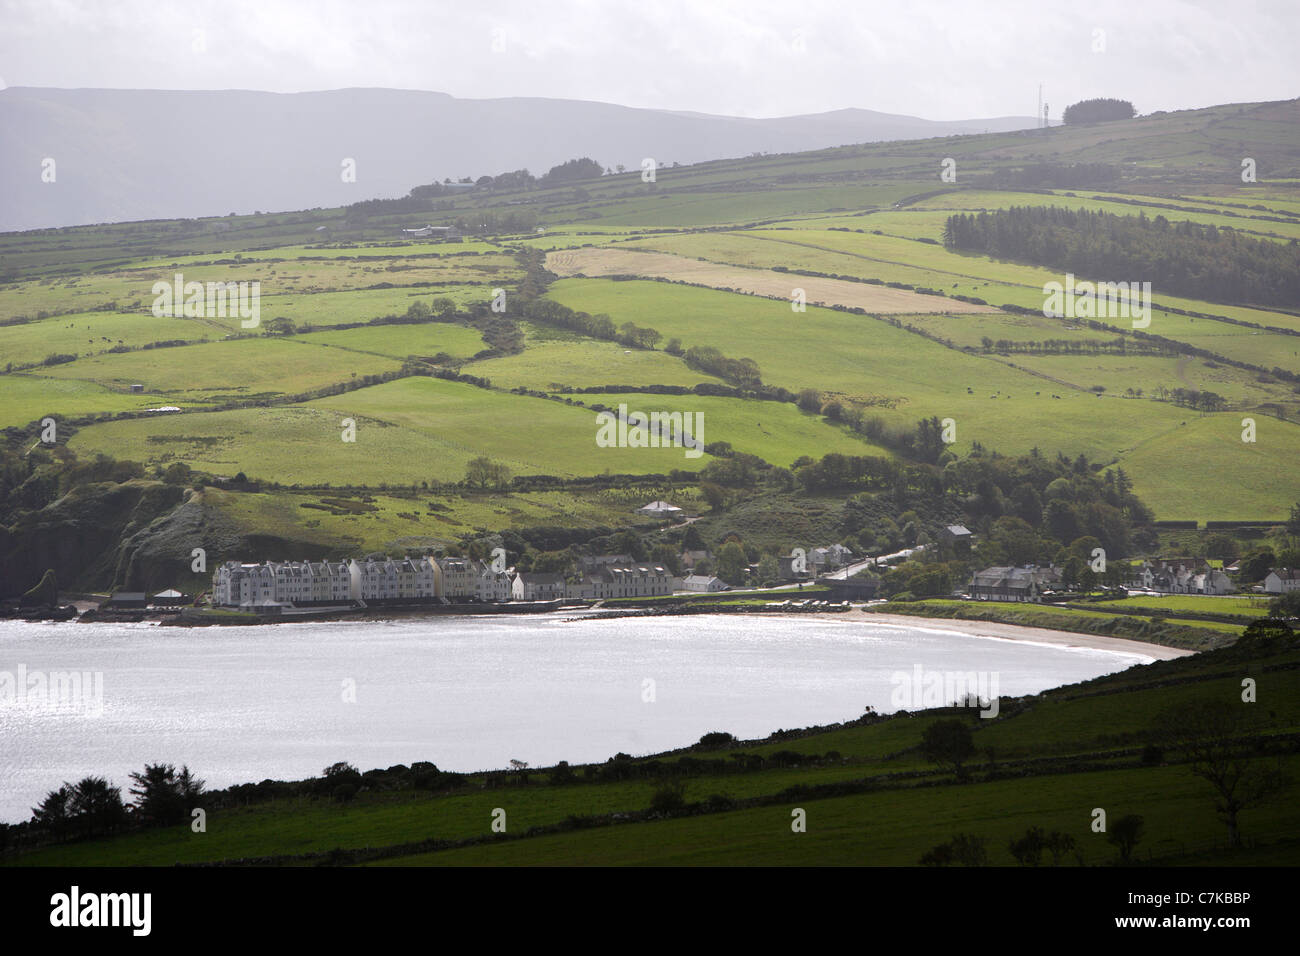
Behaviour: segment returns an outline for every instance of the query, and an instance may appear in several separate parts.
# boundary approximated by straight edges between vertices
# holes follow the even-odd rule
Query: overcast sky
[[[1099,95],[1130,99],[1141,113],[1233,102],[1285,99],[1300,95],[1300,5],[1292,0],[1112,0],[969,2],[849,0],[529,0],[429,0],[0,0],[0,82],[12,86],[298,91],[367,86],[433,90],[469,98],[534,96],[596,100],[633,106],[764,117],[855,107],[940,119],[1033,114],[1040,80],[1054,118],[1071,102]]]

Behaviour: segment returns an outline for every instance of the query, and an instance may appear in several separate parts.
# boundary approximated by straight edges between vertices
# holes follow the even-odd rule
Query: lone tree
[[[1067,125],[1076,125],[1134,118],[1136,111],[1132,103],[1128,101],[1110,98],[1097,98],[1078,102],[1066,108],[1063,114],[1063,122]]]
[[[1263,722],[1257,718],[1254,704],[1210,698],[1190,701],[1166,710],[1157,717],[1154,732],[1156,742],[1181,756],[1191,764],[1191,772],[1213,788],[1216,811],[1227,827],[1229,846],[1241,847],[1239,816],[1243,811],[1266,801],[1291,783],[1277,762],[1261,761],[1257,746],[1262,740]]]
[[[966,779],[965,762],[975,754],[971,730],[962,719],[953,718],[938,721],[930,725],[922,735],[921,750],[925,757],[935,763],[952,768],[959,780]]]
[[[484,456],[480,456],[471,460],[467,465],[465,483],[471,487],[501,490],[509,483],[511,475],[510,470],[504,465],[495,462]]]
[[[1130,861],[1133,849],[1141,840],[1144,834],[1144,818],[1140,815],[1129,814],[1114,821],[1111,826],[1107,838],[1109,843],[1116,846],[1119,851],[1121,863],[1126,863]]]

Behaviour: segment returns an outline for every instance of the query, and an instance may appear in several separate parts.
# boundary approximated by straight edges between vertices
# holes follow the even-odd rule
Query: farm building
[[[658,517],[669,517],[681,513],[682,509],[667,502],[660,500],[655,500],[637,509],[637,513],[647,515]]]

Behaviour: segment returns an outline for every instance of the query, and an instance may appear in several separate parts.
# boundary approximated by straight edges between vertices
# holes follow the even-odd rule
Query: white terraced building
[[[456,600],[474,600],[478,592],[478,581],[479,569],[478,562],[471,559],[457,558],[442,558],[437,560],[441,570],[442,579],[440,597]]]
[[[509,601],[512,575],[508,572],[492,572],[479,562],[467,559],[422,557],[398,559],[353,559],[345,562],[271,561],[258,564],[227,561],[215,570],[213,586],[213,603],[220,606],[245,607],[280,605],[338,605],[366,601],[419,601],[452,599]]]
[[[631,564],[627,565],[606,565],[585,576],[581,585],[577,585],[577,593],[572,595],[594,600],[629,597],[645,597],[671,594],[673,590],[672,573],[664,566],[652,564]]]

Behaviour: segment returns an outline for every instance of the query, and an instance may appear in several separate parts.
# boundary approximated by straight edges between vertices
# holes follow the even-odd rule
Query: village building
[[[553,573],[531,572],[521,572],[515,576],[512,586],[512,599],[520,601],[544,601],[561,600],[567,598],[567,586],[563,575]]]
[[[494,571],[490,564],[479,562],[480,566],[477,579],[476,596],[477,600],[486,603],[502,603],[510,601],[512,597],[513,582],[515,576],[513,570]]]
[[[1220,567],[1204,559],[1194,558],[1170,558],[1144,561],[1130,569],[1129,584],[1142,589],[1173,594],[1204,594],[1219,595],[1232,593],[1235,589],[1230,578]]]
[[[1282,594],[1300,590],[1300,570],[1289,568],[1276,568],[1271,570],[1264,580],[1264,592],[1275,594]]]
[[[968,549],[973,538],[972,532],[963,525],[956,524],[946,526],[940,530],[939,535],[940,542],[951,546],[956,549]]]
[[[713,557],[707,549],[683,550],[680,558],[681,564],[684,568],[694,568],[700,561],[712,561]]]
[[[670,571],[662,565],[648,564],[611,565],[603,566],[584,576],[580,584],[570,588],[569,595],[587,600],[600,600],[612,598],[645,597],[668,595],[673,592],[673,578]]]
[[[968,588],[971,597],[980,600],[1040,602],[1043,590],[1060,584],[1060,572],[1052,567],[1043,568],[1027,566],[1023,567],[991,567],[974,573]]]
[[[728,586],[716,576],[690,575],[685,578],[682,583],[685,590],[697,592],[718,592],[726,590]]]
[[[838,543],[825,547],[814,548],[808,555],[808,559],[813,568],[819,573],[825,570],[833,570],[842,567],[853,558],[852,550]]]
[[[478,591],[479,564],[469,559],[455,557],[436,558],[436,562],[441,570],[442,584],[442,591],[439,596],[451,601],[471,601],[476,598]]]

